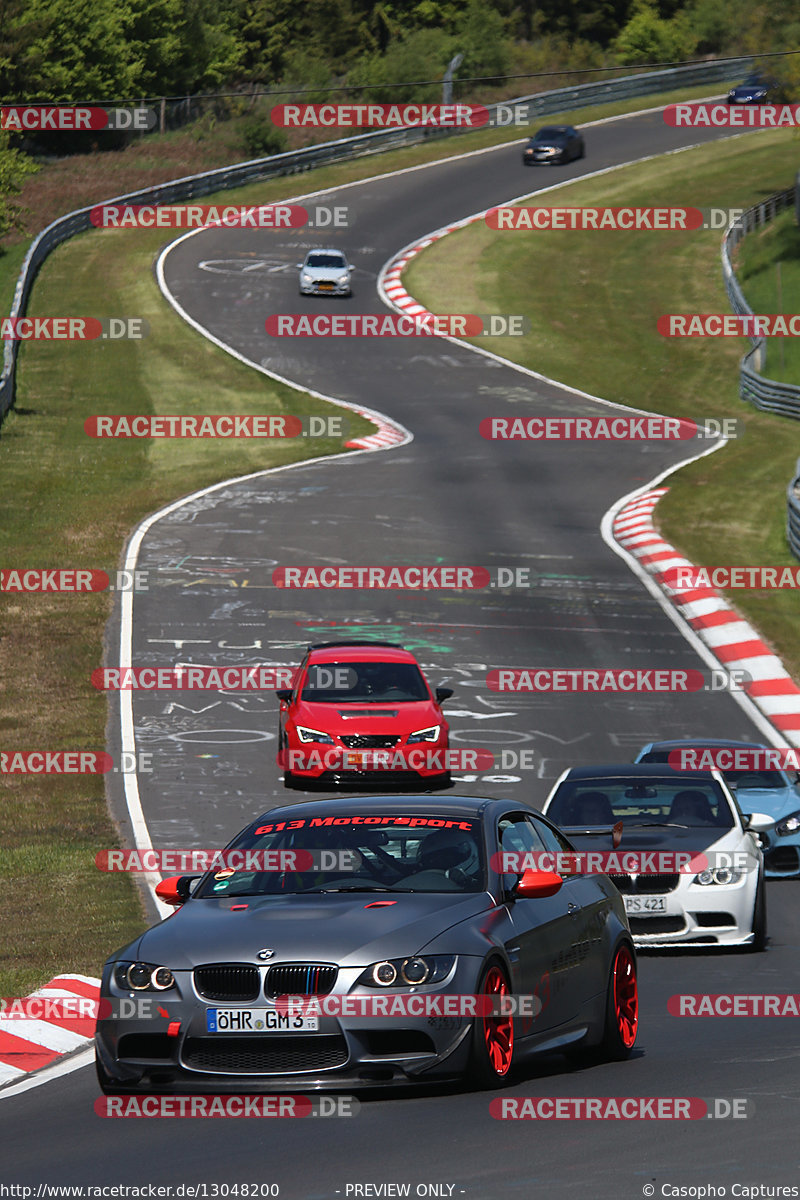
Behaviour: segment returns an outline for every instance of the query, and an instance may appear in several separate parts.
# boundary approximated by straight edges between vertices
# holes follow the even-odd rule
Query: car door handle
[[[573,902],[569,901],[567,910],[570,914],[574,914],[580,911],[580,906]]]

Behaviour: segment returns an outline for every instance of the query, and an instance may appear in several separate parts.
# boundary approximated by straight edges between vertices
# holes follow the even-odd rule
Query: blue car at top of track
[[[772,819],[767,829],[758,824],[758,835],[764,854],[765,876],[773,878],[787,878],[800,876],[800,786],[798,774],[780,769],[751,771],[722,769],[722,773],[727,783],[733,787],[738,804],[743,813],[753,815],[762,814]],[[645,745],[639,752],[634,761],[638,763],[667,763],[672,752],[690,748],[718,750],[768,750],[765,744],[725,739],[695,738],[653,742]]]

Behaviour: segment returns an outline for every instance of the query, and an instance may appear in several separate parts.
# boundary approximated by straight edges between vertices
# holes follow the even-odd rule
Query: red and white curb
[[[379,278],[379,291],[385,300],[398,311],[411,316],[425,315],[429,312],[409,294],[402,283],[401,276],[408,263],[419,253],[450,233],[484,219],[489,209],[453,224],[443,227],[400,251],[383,269]]]
[[[59,1017],[43,1019],[22,1018],[0,1014],[0,1086],[16,1082],[26,1075],[47,1065],[67,1053],[89,1045],[93,1039],[96,1021],[94,1016]],[[30,995],[46,1000],[77,999],[91,1000],[95,1006],[99,999],[100,979],[71,974],[57,976]]]
[[[695,566],[659,535],[653,524],[652,515],[657,502],[670,489],[658,488],[643,493],[622,507],[614,519],[612,529],[613,537],[654,579],[686,621],[710,650],[725,669],[744,669],[753,681],[743,688],[754,705],[791,746],[800,746],[800,690],[779,659],[762,640],[756,630],[736,612],[716,589],[704,586],[688,590],[672,587],[664,582],[664,573],[673,568]]]
[[[382,414],[376,411],[358,408],[352,405],[355,412],[378,426],[378,431],[373,434],[350,440],[345,443],[346,448],[355,449],[376,450],[402,444],[409,440],[407,431],[401,426],[391,421]]]

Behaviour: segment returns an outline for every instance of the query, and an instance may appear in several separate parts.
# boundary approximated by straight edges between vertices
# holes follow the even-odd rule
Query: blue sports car
[[[775,91],[775,84],[773,80],[764,77],[757,73],[752,73],[743,82],[730,90],[727,97],[728,105],[741,104],[761,104],[765,103],[770,92]]]

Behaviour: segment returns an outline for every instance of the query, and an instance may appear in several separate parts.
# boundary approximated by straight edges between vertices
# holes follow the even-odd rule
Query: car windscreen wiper
[[[686,829],[692,827],[680,823],[668,821],[654,822],[648,822],[637,824],[636,828],[665,827],[672,827]]]

